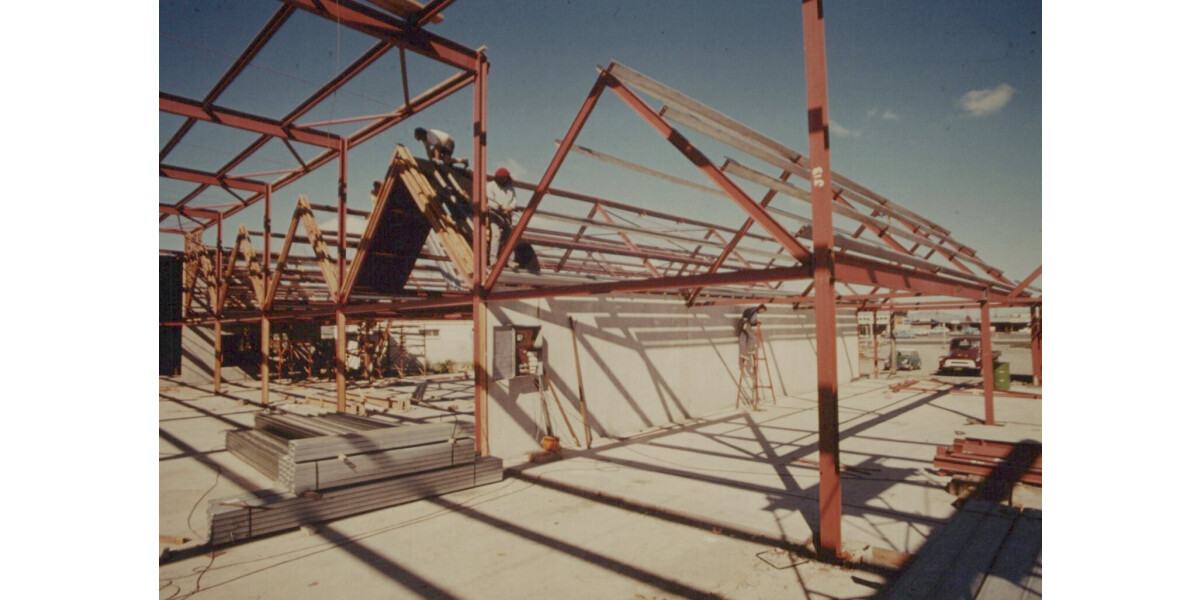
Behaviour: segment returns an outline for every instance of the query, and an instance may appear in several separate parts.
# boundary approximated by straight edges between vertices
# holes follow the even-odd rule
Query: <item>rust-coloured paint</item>
[[[813,265],[818,377],[819,513],[818,549],[835,556],[840,555],[842,546],[841,533],[842,501],[840,472],[837,375],[836,304],[833,273],[833,205],[829,144],[828,101],[823,13],[820,0],[804,0],[802,8],[812,198],[813,222]]]

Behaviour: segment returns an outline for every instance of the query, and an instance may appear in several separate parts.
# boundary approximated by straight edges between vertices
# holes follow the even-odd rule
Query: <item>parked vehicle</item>
[[[915,350],[907,349],[897,350],[897,370],[917,370],[921,369],[922,363],[919,353]],[[891,363],[890,358],[885,362],[884,370],[891,370]]]
[[[956,336],[951,339],[948,355],[940,357],[939,364],[939,371],[969,369],[982,369],[982,338],[978,336]],[[1000,355],[1000,351],[992,351],[992,358],[994,363]]]

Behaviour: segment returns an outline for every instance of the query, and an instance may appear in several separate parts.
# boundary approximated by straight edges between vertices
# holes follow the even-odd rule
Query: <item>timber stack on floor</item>
[[[283,491],[267,490],[209,502],[210,540],[216,546],[281,531],[500,481],[503,473],[500,459],[476,457],[472,426],[454,422],[410,425],[394,425],[368,418],[334,413],[311,417],[266,411],[255,416],[255,428],[227,432],[227,450],[276,481]]]

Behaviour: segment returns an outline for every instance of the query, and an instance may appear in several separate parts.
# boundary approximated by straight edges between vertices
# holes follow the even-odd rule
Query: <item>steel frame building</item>
[[[183,235],[187,268],[184,319],[167,325],[210,324],[216,334],[214,387],[220,390],[220,327],[234,323],[259,323],[262,337],[262,402],[269,403],[268,349],[272,322],[310,320],[336,323],[338,411],[345,411],[347,320],[464,315],[468,307],[475,326],[474,363],[476,440],[482,453],[488,454],[486,304],[525,299],[615,293],[672,295],[691,307],[768,303],[815,311],[818,379],[820,548],[834,555],[841,553],[841,483],[839,470],[835,309],[852,307],[862,311],[979,309],[985,357],[991,352],[990,308],[1030,307],[1035,380],[1041,380],[1041,296],[1031,285],[1041,274],[1040,266],[1019,282],[1012,281],[939,225],[831,169],[823,19],[819,0],[804,0],[803,17],[807,104],[802,109],[809,127],[808,157],[617,62],[602,69],[539,182],[515,182],[532,195],[495,265],[504,265],[519,243],[532,244],[545,271],[536,276],[488,266],[481,236],[473,236],[473,281],[460,290],[435,275],[441,257],[422,253],[405,293],[381,298],[356,294],[348,262],[363,240],[347,232],[347,216],[366,215],[347,206],[348,151],[469,86],[473,97],[472,179],[473,231],[486,228],[488,58],[485,54],[425,30],[453,0],[436,0],[401,17],[354,1],[281,0],[281,5],[208,93],[198,100],[160,91],[160,111],[187,119],[160,151],[159,177],[197,184],[192,192],[173,202],[159,201],[160,232]],[[252,114],[220,106],[220,97],[298,10],[310,13],[374,38],[377,42],[282,118]],[[690,191],[730,199],[747,217],[735,228],[552,187],[556,175],[570,152],[676,183]],[[609,91],[693,165],[713,186],[699,185],[574,144],[601,96]],[[366,124],[349,136],[337,136],[299,119],[394,49],[400,54],[404,101],[391,112],[339,120]],[[172,151],[199,121],[252,133],[258,137],[221,168],[210,172],[170,162]],[[338,168],[337,206],[299,203],[286,236],[272,231],[271,198],[313,170],[335,160]],[[272,173],[238,174],[246,161],[271,140],[282,140],[296,160],[295,167]],[[406,62],[411,55],[454,67],[455,75],[414,96],[409,94]],[[685,136],[682,127],[780,169],[774,177],[729,158],[719,166]],[[224,248],[226,219],[254,206],[262,206],[262,232],[241,229],[232,247]],[[210,187],[224,190],[237,201],[229,205],[199,206],[192,202]],[[337,213],[337,234],[326,236],[309,221],[313,210]],[[539,208],[546,197],[583,205],[586,218]],[[812,205],[811,219],[771,205],[780,194]],[[986,422],[993,423],[992,366],[986,362],[983,370]],[[734,178],[769,189],[763,197],[753,199]],[[316,258],[291,256],[291,246],[311,245]],[[317,157],[304,161],[295,144],[319,147]],[[173,214],[191,221],[192,227],[170,227],[163,222]],[[199,236],[215,228],[216,246],[204,246]],[[283,237],[283,248],[273,252],[271,240]],[[663,103],[659,110],[649,105],[643,95]],[[297,235],[300,223],[308,229],[307,241]],[[835,228],[836,221],[857,229]],[[260,236],[260,250],[250,242]]]

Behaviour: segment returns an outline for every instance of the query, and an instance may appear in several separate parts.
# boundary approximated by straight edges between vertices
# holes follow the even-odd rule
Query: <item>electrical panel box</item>
[[[509,379],[524,375],[537,375],[541,359],[541,348],[537,344],[541,326],[500,326],[493,329],[493,378],[498,380]]]

